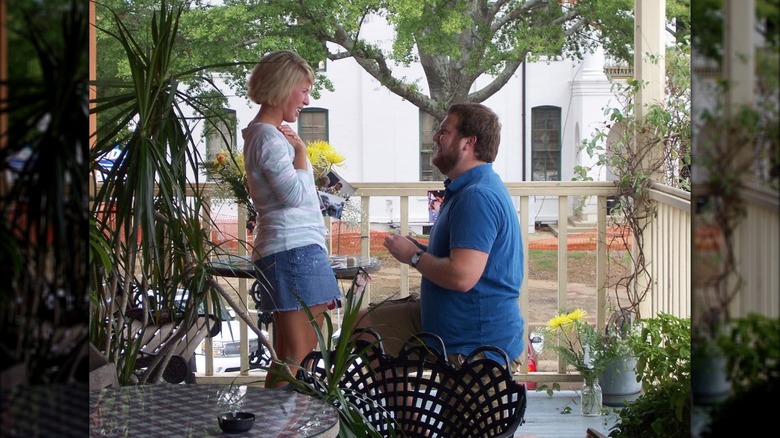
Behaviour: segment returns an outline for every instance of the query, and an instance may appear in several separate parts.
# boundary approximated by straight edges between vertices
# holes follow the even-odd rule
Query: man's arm
[[[487,262],[488,254],[474,249],[453,248],[448,257],[438,257],[426,252],[421,255],[417,264],[416,268],[422,275],[443,288],[464,292],[471,290],[481,277]],[[386,236],[384,245],[397,260],[403,263],[410,264],[413,255],[421,249],[414,240],[407,237],[392,234]]]
[[[422,275],[441,287],[461,292],[467,292],[475,286],[481,277],[487,262],[488,254],[474,249],[455,248],[450,251],[450,256],[440,258],[426,252],[421,256],[416,268]]]

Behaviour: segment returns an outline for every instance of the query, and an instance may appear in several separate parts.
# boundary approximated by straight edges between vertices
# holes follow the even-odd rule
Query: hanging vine
[[[635,106],[636,97],[645,85],[635,80],[612,84],[618,101],[616,106],[604,109],[608,122],[590,138],[584,141],[580,147],[596,162],[593,166],[579,166],[575,169],[576,179],[592,180],[591,173],[607,169],[615,178],[615,205],[612,210],[612,226],[621,232],[608,234],[619,241],[608,242],[609,260],[619,263],[627,257],[631,267],[626,275],[610,281],[606,288],[614,290],[618,308],[632,313],[639,317],[639,306],[653,287],[653,279],[650,270],[650,262],[646,256],[644,236],[648,226],[656,216],[656,208],[651,196],[652,184],[659,183],[690,191],[691,118],[690,113],[690,49],[688,44],[679,44],[666,52],[666,68],[665,101],[644,106],[641,118]]]

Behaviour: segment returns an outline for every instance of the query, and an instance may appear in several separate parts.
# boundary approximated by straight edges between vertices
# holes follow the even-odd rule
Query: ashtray
[[[247,431],[251,429],[255,420],[255,415],[247,412],[231,412],[218,415],[218,422],[221,429],[227,433],[238,433]]]

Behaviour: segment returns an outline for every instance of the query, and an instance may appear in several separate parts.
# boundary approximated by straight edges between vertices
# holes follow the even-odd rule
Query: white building
[[[608,80],[604,73],[605,58],[602,52],[586,55],[582,63],[566,59],[530,63],[520,68],[507,85],[484,103],[499,115],[502,125],[502,141],[494,167],[505,182],[548,180],[570,181],[575,164],[592,165],[585,152],[578,152],[578,144],[590,135],[604,120],[603,108],[609,104],[612,96]],[[313,132],[329,142],[348,158],[346,165],[335,170],[348,182],[420,182],[430,173],[429,159],[421,151],[423,144],[431,142],[432,128],[425,123],[429,117],[412,104],[385,89],[351,58],[326,64],[322,72],[333,82],[335,92],[324,91],[319,99],[314,99],[299,119],[297,129],[304,139]],[[529,223],[558,222],[557,199],[546,199],[540,196],[530,200]],[[370,221],[377,224],[399,223],[398,199],[372,199]],[[239,152],[243,147],[240,131],[257,113],[259,107],[242,98],[232,97],[228,103],[237,116]],[[428,222],[427,198],[421,197],[409,201],[410,225],[419,233]],[[398,68],[408,79],[417,78],[423,93],[427,91],[421,66],[406,69]],[[374,23],[370,31],[377,34],[372,40],[389,41],[392,37],[391,28]],[[479,78],[475,87],[481,87],[489,78]],[[604,179],[604,175],[592,175],[595,180]]]

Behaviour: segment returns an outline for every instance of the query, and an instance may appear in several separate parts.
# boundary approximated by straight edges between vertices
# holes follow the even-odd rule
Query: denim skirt
[[[320,304],[330,304],[336,302],[340,296],[340,290],[329,260],[324,249],[316,244],[312,244],[269,255],[256,261],[255,266],[256,270],[264,275],[257,275],[261,287],[259,311],[267,312],[282,311],[302,310],[301,299],[308,307]]]

